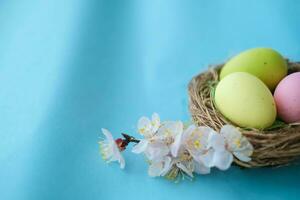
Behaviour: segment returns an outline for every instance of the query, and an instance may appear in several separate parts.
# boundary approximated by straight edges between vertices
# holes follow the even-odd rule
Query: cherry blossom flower
[[[208,144],[210,135],[213,130],[209,128],[205,127],[196,127],[195,125],[191,125],[181,134],[177,135],[171,149],[172,156],[176,157],[179,161],[177,164],[178,167],[191,176],[193,171],[200,174],[206,174],[210,172],[210,169],[214,151],[210,147],[209,142]]]
[[[239,130],[233,126],[229,125],[224,125],[221,130],[220,133],[225,139],[226,144],[228,151],[232,152],[235,157],[240,160],[244,162],[248,162],[251,161],[251,156],[253,152],[253,147],[250,142],[249,142],[245,136],[243,136]]]
[[[139,120],[138,125],[139,132],[143,134],[145,138],[141,140],[138,144],[133,147],[132,152],[137,154],[144,153],[149,160],[160,160],[164,157],[168,155],[170,151],[170,146],[174,141],[174,140],[177,135],[182,133],[183,129],[183,125],[181,121],[175,122],[170,121],[160,124],[160,120],[158,115],[155,112],[152,116],[152,123],[149,118],[143,117]]]
[[[158,114],[157,113],[153,113],[152,115],[152,119],[150,121],[150,119],[146,117],[142,117],[139,119],[137,127],[138,127],[138,132],[146,138],[151,138],[157,131],[160,126],[160,118]]]
[[[120,151],[121,150],[123,149],[123,145],[122,147],[121,142],[118,138],[117,142],[113,139],[112,134],[106,129],[102,129],[102,133],[105,135],[106,139],[99,142],[100,148],[100,152],[102,156],[103,159],[108,162],[117,161],[120,163],[120,167],[122,170],[125,166],[125,161]]]
[[[232,162],[233,162],[233,156],[234,156],[238,159],[244,162],[248,162],[251,161],[250,155],[251,156],[253,152],[253,147],[246,137],[244,137],[238,129],[230,125],[224,125],[221,129],[220,134],[213,134],[211,138],[210,137],[210,142],[215,151],[213,160],[212,165],[222,170],[226,170],[230,167]]]

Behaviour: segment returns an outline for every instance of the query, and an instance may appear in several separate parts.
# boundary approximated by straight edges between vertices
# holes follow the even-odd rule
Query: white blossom
[[[176,166],[193,178],[193,172],[200,174],[206,174],[210,173],[210,168],[213,157],[213,151],[210,147],[209,143],[209,138],[212,130],[206,127],[197,127],[194,125],[190,125],[184,132],[177,135],[171,147],[171,155],[175,158],[175,162]]]
[[[157,131],[160,126],[160,118],[158,114],[157,113],[153,113],[152,115],[152,119],[150,121],[150,119],[146,117],[142,117],[139,119],[137,127],[138,127],[138,132],[146,138],[151,138]]]
[[[139,132],[144,135],[145,138],[141,140],[138,144],[133,147],[132,152],[137,154],[142,153],[146,154],[147,159],[151,161],[156,160],[160,160],[164,157],[168,155],[170,151],[170,146],[174,142],[175,138],[178,134],[182,134],[183,129],[183,125],[181,121],[175,122],[170,121],[160,124],[160,120],[158,115],[154,113],[152,116],[152,123],[147,117],[143,117],[139,120],[138,125]]]
[[[211,138],[210,139],[210,143],[214,150],[215,150],[212,165],[222,170],[226,170],[230,167],[232,162],[233,162],[233,156],[234,156],[238,159],[244,162],[248,162],[251,160],[250,156],[252,155],[253,151],[253,147],[246,137],[244,137],[238,129],[230,125],[224,125],[221,130],[219,134],[217,133],[212,134]]]
[[[214,131],[210,128],[202,126],[198,127],[194,126],[196,125],[191,125],[185,132],[183,136],[183,142],[186,148],[192,156],[196,161],[201,163],[207,167],[210,167],[213,157],[214,150],[212,149],[210,144],[210,140],[209,140]]]
[[[226,144],[228,151],[232,152],[235,157],[240,160],[244,162],[248,162],[251,161],[251,156],[253,152],[253,147],[246,137],[242,135],[240,131],[236,128],[230,125],[224,125],[221,130],[220,133],[225,139]]]
[[[102,156],[103,159],[108,162],[117,161],[120,163],[120,168],[122,168],[122,170],[125,166],[125,161],[114,139],[113,138],[111,133],[106,129],[102,129],[102,132],[106,138],[107,139],[99,141],[100,148],[100,152]]]

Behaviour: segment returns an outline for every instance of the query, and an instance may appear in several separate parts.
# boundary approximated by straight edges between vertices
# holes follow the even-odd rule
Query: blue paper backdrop
[[[215,170],[209,176],[198,176],[195,182],[186,181],[175,184],[159,178],[155,179],[147,177],[147,166],[142,156],[132,155],[126,151],[127,167],[122,172],[116,164],[106,165],[99,156],[97,143],[101,127],[107,127],[116,137],[122,130],[135,134],[136,120],[143,115],[149,115],[154,111],[160,113],[162,119],[174,119],[189,120],[187,105],[187,85],[192,76],[205,69],[207,65],[224,61],[233,55],[247,48],[262,46],[274,48],[293,60],[300,60],[300,14],[300,1],[279,0],[269,1],[256,0],[252,1],[222,0],[215,1],[139,0],[102,1],[98,0],[53,0],[49,1],[19,0],[0,0],[0,162],[0,200],[99,199],[103,200],[128,199],[153,199],[160,200],[173,199],[262,199],[266,200],[299,199],[300,173],[299,165],[276,169],[241,170],[235,167],[225,172]]]

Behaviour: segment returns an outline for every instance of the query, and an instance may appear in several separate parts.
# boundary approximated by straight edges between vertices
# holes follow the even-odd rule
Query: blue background
[[[262,46],[274,48],[292,60],[300,60],[300,1],[277,0],[261,1],[215,1],[135,0],[106,1],[92,0],[76,0],[28,1],[0,0],[0,182],[0,200],[95,199],[154,199],[159,200],[174,199],[299,199],[300,173],[299,165],[276,169],[266,169],[244,170],[234,167],[225,172],[214,170],[211,175],[197,177],[195,182],[186,181],[175,184],[160,178],[150,178],[147,174],[147,166],[142,156],[133,155],[129,152],[124,153],[127,163],[126,170],[120,170],[117,164],[106,165],[99,155],[97,143],[101,127],[109,128],[115,137],[123,130],[138,136],[135,132],[136,122],[140,116],[158,112],[162,119],[174,119],[189,120],[187,86],[190,79],[199,72],[206,69],[209,64],[220,63],[235,54],[248,48]]]

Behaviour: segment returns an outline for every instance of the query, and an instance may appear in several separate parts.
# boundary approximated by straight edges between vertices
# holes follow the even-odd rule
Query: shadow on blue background
[[[235,167],[225,172],[214,170],[211,175],[197,177],[196,182],[184,181],[177,185],[159,178],[155,179],[147,177],[147,166],[142,156],[135,156],[126,151],[125,156],[127,163],[126,169],[121,171],[116,164],[107,165],[100,159],[97,143],[101,127],[106,127],[116,136],[122,131],[135,134],[136,121],[140,116],[158,112],[162,119],[174,119],[189,120],[187,86],[190,79],[211,64],[222,62],[242,50],[253,47],[264,46],[275,48],[285,56],[299,61],[300,46],[299,48],[300,19],[298,12],[300,5],[298,1],[226,1],[62,1],[49,2],[27,1],[22,3],[15,1],[3,1],[0,10],[0,101],[1,114],[0,127],[1,140],[0,145],[0,199],[171,199],[299,199],[298,191],[300,175],[299,166],[293,166],[276,169],[265,169],[243,170]]]

